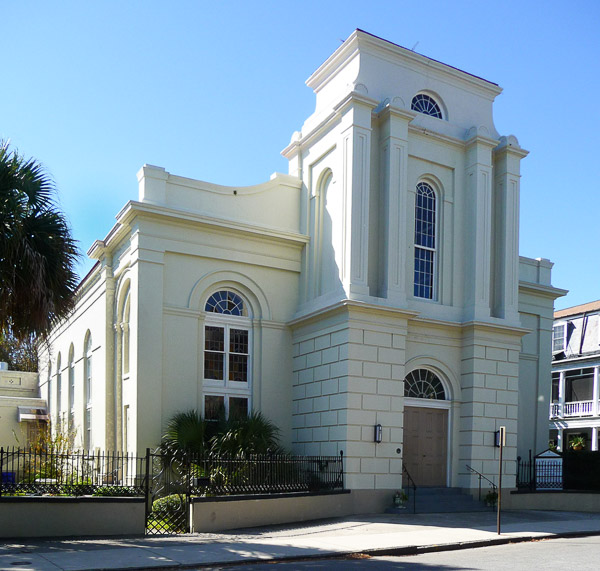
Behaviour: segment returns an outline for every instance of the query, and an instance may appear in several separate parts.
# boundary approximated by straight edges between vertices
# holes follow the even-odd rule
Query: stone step
[[[418,488],[416,492],[416,497],[413,504],[413,497],[414,491],[411,489],[406,490],[408,496],[408,500],[403,508],[391,508],[385,511],[388,513],[414,513],[413,506],[415,506],[416,513],[448,513],[471,512],[488,511],[493,509],[485,505],[482,501],[475,500],[470,494],[463,493],[461,489],[457,488]]]

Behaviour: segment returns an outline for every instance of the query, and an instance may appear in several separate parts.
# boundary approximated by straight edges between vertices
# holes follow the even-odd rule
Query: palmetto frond
[[[0,142],[0,329],[4,330],[10,327],[14,335],[22,339],[32,334],[44,337],[56,321],[67,316],[73,307],[77,278],[74,269],[79,253],[66,219],[58,210],[53,200],[55,190],[54,183],[39,163],[32,159],[26,160],[15,151],[10,150],[7,142]]]

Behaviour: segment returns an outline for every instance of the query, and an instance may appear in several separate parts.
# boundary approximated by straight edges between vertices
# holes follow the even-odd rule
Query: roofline
[[[500,87],[499,84],[486,79],[471,73],[465,71],[461,69],[430,57],[390,41],[386,39],[371,33],[359,28],[356,28],[356,31],[360,32],[377,39],[392,45],[406,51],[411,53],[416,54],[427,59],[431,61],[445,66],[470,76],[477,79],[485,82],[497,87]]]

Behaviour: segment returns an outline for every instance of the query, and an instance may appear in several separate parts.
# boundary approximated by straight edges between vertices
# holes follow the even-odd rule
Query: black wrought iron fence
[[[191,494],[196,495],[216,495],[259,494],[301,492],[329,491],[343,488],[343,452],[338,456],[298,456],[269,454],[261,455],[250,455],[242,457],[222,456],[188,457],[191,476]]]
[[[82,451],[57,452],[52,450],[35,450],[12,447],[13,448],[0,448],[0,472],[1,476],[0,495],[20,496],[18,495],[46,494],[76,496],[87,495],[144,496],[145,458],[136,457],[132,454]]]
[[[130,496],[148,496],[149,482],[156,476],[154,464],[162,465],[163,478],[189,483],[190,495],[209,496],[327,491],[344,489],[343,452],[338,456],[298,456],[273,454],[238,456],[208,456],[180,455],[176,458],[147,450],[145,457],[121,453],[76,451],[60,452],[14,448],[0,448],[0,496],[38,495],[45,494],[79,496],[83,495]],[[151,454],[153,462],[148,461]]]

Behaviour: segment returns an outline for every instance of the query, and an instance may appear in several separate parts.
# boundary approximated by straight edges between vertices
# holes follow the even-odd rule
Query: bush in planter
[[[494,490],[489,490],[485,496],[484,499],[485,504],[490,507],[495,507],[497,503],[498,499],[498,495],[496,491]]]

